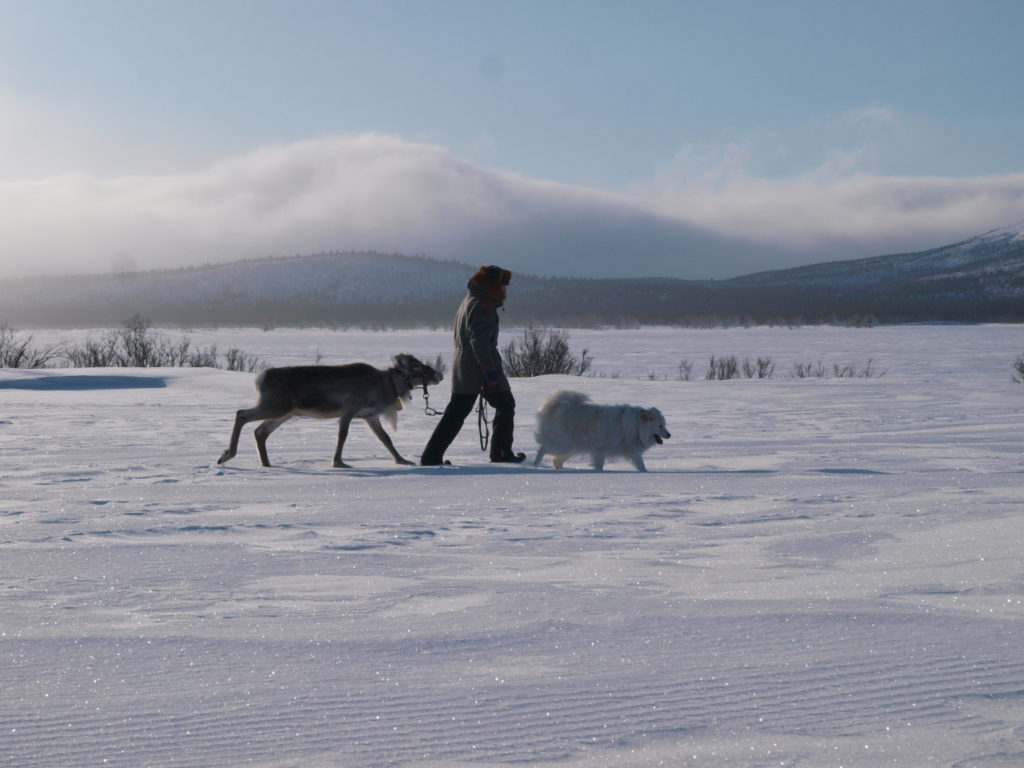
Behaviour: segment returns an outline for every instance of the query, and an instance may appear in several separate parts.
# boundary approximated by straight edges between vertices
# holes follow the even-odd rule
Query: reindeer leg
[[[339,421],[339,432],[337,445],[333,460],[333,466],[337,468],[350,468],[350,465],[345,464],[342,459],[342,451],[344,443],[347,437],[349,426],[353,417],[348,414],[343,414]]]
[[[289,416],[283,416],[284,417],[266,419],[256,428],[254,432],[261,464],[266,467],[271,466],[266,449],[266,441],[270,434],[291,417]]]
[[[374,416],[365,418],[364,420],[389,452],[397,464],[412,465],[414,462],[407,460],[400,456],[395,448],[391,439],[380,423],[379,417]]]
[[[235,456],[237,452],[237,448],[241,430],[246,423],[260,418],[257,408],[250,408],[237,411],[230,439],[229,447],[223,452],[217,463],[222,464],[226,462]]]

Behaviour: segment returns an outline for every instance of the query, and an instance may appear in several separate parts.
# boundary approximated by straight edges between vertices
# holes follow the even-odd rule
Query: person
[[[478,396],[482,396],[494,409],[493,432],[490,449],[490,461],[497,463],[521,463],[525,458],[525,453],[516,453],[512,451],[515,402],[509,382],[504,372],[498,346],[499,322],[497,310],[504,303],[511,272],[500,267],[487,265],[480,268],[467,283],[468,292],[457,310],[454,326],[455,351],[452,368],[452,396],[421,457],[420,465],[435,466],[445,463],[444,453],[460,431]]]

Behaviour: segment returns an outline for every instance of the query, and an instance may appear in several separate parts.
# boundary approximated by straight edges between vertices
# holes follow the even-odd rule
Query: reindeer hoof
[[[347,464],[340,460],[335,460],[332,465],[336,468],[351,468],[351,466]]]
[[[225,451],[218,460],[217,463],[219,465],[224,463],[233,458],[235,454],[229,451]]]

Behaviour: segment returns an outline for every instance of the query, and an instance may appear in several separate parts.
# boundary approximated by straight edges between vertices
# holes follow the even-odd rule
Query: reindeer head
[[[413,356],[408,354],[398,354],[393,359],[393,368],[399,372],[412,387],[431,385],[441,383],[443,375],[431,367],[423,363]]]

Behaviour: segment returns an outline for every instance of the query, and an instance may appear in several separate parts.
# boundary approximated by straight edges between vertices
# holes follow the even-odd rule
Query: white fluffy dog
[[[538,411],[538,427],[534,435],[540,447],[533,465],[538,466],[545,453],[551,454],[554,468],[561,469],[566,459],[578,454],[590,454],[593,467],[597,470],[603,469],[606,458],[620,456],[626,458],[640,471],[646,471],[642,453],[656,443],[660,444],[670,436],[663,415],[655,408],[646,409],[629,405],[602,405],[591,403],[587,394],[571,391],[557,391],[550,395]]]

